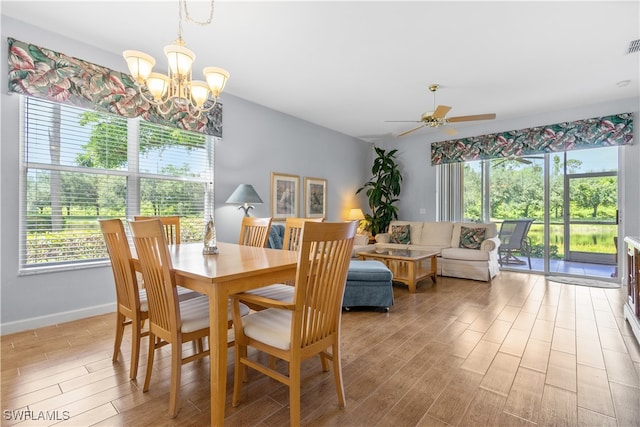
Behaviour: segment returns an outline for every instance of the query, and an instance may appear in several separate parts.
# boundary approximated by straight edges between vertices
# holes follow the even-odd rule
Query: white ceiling
[[[395,134],[414,126],[410,123],[385,123],[385,120],[418,120],[422,113],[433,109],[434,98],[427,88],[432,82],[442,85],[436,96],[437,103],[452,106],[449,116],[496,112],[498,121],[639,96],[640,53],[626,54],[631,40],[640,39],[640,3],[636,1],[509,1],[494,2],[480,1],[350,1],[281,1],[216,1],[213,23],[207,26],[184,23],[184,39],[197,56],[193,77],[200,79],[203,66],[220,66],[232,73],[225,92],[351,136]],[[1,13],[118,54],[127,49],[143,50],[158,59],[157,71],[167,72],[161,49],[177,36],[178,1],[1,1]],[[210,2],[192,0],[187,3],[192,19],[206,20]],[[621,88],[617,82],[631,81]],[[127,71],[123,59],[121,71]]]

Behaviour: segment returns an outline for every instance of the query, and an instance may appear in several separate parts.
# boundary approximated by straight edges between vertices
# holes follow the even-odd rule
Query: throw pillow
[[[459,244],[459,248],[462,248],[479,250],[482,242],[485,238],[486,233],[486,229],[482,227],[469,227],[461,226],[460,239]]]
[[[406,224],[407,225],[392,225],[391,230],[391,236],[390,243],[410,244],[410,225]]]

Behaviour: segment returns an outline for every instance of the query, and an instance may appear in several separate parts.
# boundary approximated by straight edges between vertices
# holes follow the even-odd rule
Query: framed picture
[[[310,218],[326,218],[327,198],[327,179],[304,177],[304,195],[305,217]]]
[[[283,220],[289,217],[295,217],[299,216],[298,212],[298,200],[299,184],[300,180],[299,176],[272,172],[271,175],[271,215],[274,220]]]

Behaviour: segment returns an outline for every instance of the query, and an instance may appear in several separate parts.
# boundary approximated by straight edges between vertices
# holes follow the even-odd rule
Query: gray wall
[[[263,107],[224,93],[220,100],[224,104],[223,125],[223,139],[215,144],[215,180],[216,228],[219,241],[236,242],[243,213],[236,206],[223,203],[239,183],[251,183],[266,203],[256,206],[252,216],[270,216],[270,173],[275,172],[300,175],[301,191],[304,176],[328,179],[328,221],[344,220],[349,208],[362,204],[354,196],[355,191],[367,176],[372,151],[369,144],[330,130]],[[115,295],[111,270],[108,266],[54,273],[18,276],[18,245],[20,152],[20,96],[7,94],[7,62],[3,59],[0,81],[1,93],[0,188],[0,257],[1,325],[3,334],[39,326],[51,324],[115,310]],[[6,37],[12,37],[125,72],[127,67],[121,57],[2,16],[2,58],[7,58]]]

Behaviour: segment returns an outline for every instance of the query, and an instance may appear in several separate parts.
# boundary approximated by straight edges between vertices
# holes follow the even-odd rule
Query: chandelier
[[[220,94],[223,90],[230,74],[222,68],[208,66],[203,69],[205,81],[197,80],[192,80],[192,67],[195,60],[195,53],[186,47],[182,35],[182,12],[184,7],[186,19],[199,25],[207,25],[211,23],[213,15],[213,0],[210,5],[210,14],[208,20],[201,22],[195,21],[190,18],[185,0],[179,0],[179,12],[178,37],[173,43],[165,46],[164,51],[169,65],[167,75],[152,71],[156,61],[152,56],[140,51],[130,50],[123,51],[123,56],[127,63],[130,73],[137,83],[139,93],[147,101],[156,107],[161,114],[165,115],[175,108],[185,111],[194,118],[199,118],[202,114],[212,110],[217,103]],[[142,90],[144,85],[153,98],[149,98]],[[213,96],[213,102],[205,106],[211,95]]]

